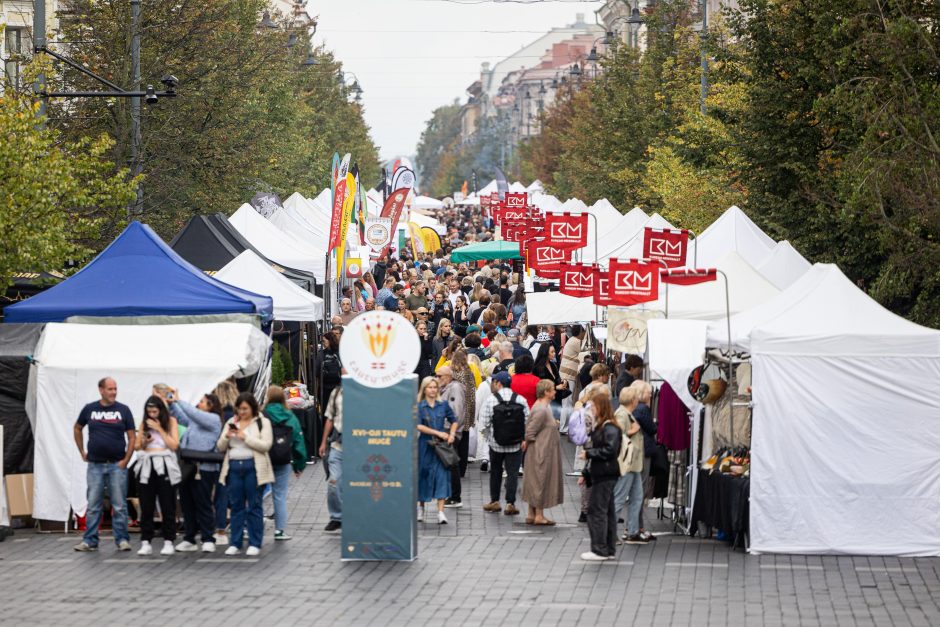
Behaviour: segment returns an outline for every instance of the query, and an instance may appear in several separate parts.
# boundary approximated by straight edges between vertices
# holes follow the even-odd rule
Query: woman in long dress
[[[438,524],[447,524],[447,519],[444,513],[445,500],[451,496],[451,471],[444,467],[430,443],[434,437],[453,445],[459,423],[448,403],[439,397],[439,385],[436,379],[429,377],[422,382],[418,397],[419,465],[418,502],[418,522],[424,522],[426,502],[437,500]]]
[[[545,518],[544,510],[562,504],[564,499],[563,473],[558,424],[553,415],[550,404],[555,395],[555,382],[550,380],[540,380],[536,388],[536,401],[533,405],[526,427],[526,433],[523,447],[526,457],[526,469],[521,499],[528,503],[529,508],[526,524],[555,526],[555,521]]]

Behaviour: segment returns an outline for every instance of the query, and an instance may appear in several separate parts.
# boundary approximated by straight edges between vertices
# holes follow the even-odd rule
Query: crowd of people
[[[588,526],[592,549],[580,557],[590,562],[611,559],[619,543],[646,544],[655,538],[644,529],[642,509],[656,427],[649,414],[650,386],[640,378],[645,367],[641,357],[598,354],[583,326],[560,327],[529,325],[525,291],[510,266],[498,260],[474,265],[452,263],[448,254],[454,245],[493,237],[486,222],[468,212],[449,211],[442,217],[450,226],[442,249],[413,259],[406,254],[379,264],[342,290],[338,311],[322,338],[313,366],[320,379],[317,401],[324,425],[318,451],[327,475],[327,533],[342,529],[343,369],[339,353],[344,327],[363,311],[395,311],[414,325],[421,344],[417,406],[419,444],[417,521],[448,524],[446,509],[463,507],[462,483],[472,459],[489,478],[489,499],[483,511],[513,516],[523,513],[518,500],[526,502],[525,524],[553,527],[548,511],[564,502],[564,478],[561,436],[568,432],[576,447],[574,466],[581,492],[580,521]],[[258,554],[263,540],[265,494],[273,496],[274,540],[287,540],[287,497],[290,475],[304,472],[308,459],[300,424],[287,407],[282,387],[269,386],[262,406],[254,396],[226,380],[191,406],[168,384],[156,384],[144,407],[142,424],[136,426],[131,409],[117,401],[117,382],[107,377],[99,383],[100,399],[84,407],[75,425],[75,441],[88,466],[88,505],[85,534],[75,551],[97,550],[106,484],[111,507],[114,539],[121,551],[131,550],[128,532],[127,492],[137,493],[141,544],[138,554],[151,555],[158,505],[163,555],[194,551],[212,552],[226,544],[225,555]],[[177,543],[177,496],[182,516],[183,541]],[[427,504],[437,511],[428,519]]]

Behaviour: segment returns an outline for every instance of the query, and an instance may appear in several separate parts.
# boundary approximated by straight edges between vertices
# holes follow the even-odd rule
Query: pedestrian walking
[[[450,365],[453,379],[462,386],[463,410],[460,414],[455,413],[459,423],[458,438],[455,444],[459,457],[459,464],[452,470],[452,485],[451,496],[446,503],[447,507],[456,508],[462,507],[462,479],[465,475],[469,457],[470,429],[474,427],[476,410],[475,404],[477,381],[475,372],[471,369],[466,351],[458,348],[453,354]]]
[[[254,556],[259,554],[263,539],[263,520],[262,497],[263,486],[274,482],[274,474],[268,454],[273,442],[272,422],[260,413],[257,401],[251,393],[245,392],[240,394],[236,402],[236,414],[225,426],[217,442],[217,448],[225,454],[222,466],[222,478],[227,489],[232,518],[230,543],[224,555],[239,555],[243,541],[243,533],[247,522],[249,545],[245,555]]]
[[[418,414],[419,448],[418,453],[419,469],[418,502],[418,522],[425,521],[425,504],[431,501],[437,501],[437,518],[439,524],[447,524],[448,521],[444,512],[445,502],[451,495],[451,473],[443,464],[435,452],[431,443],[435,439],[453,445],[459,425],[457,418],[446,401],[440,398],[440,386],[435,378],[427,378],[422,382],[418,397]]]
[[[276,463],[276,459],[272,461],[275,479],[273,485],[273,495],[275,530],[274,541],[289,541],[292,537],[286,532],[287,516],[287,502],[290,477],[292,470],[295,478],[299,478],[306,467],[307,451],[300,422],[287,405],[283,387],[276,385],[270,385],[267,390],[265,405],[263,411],[274,426],[291,428],[290,459],[289,463]]]
[[[618,517],[627,500],[626,531],[622,539],[629,544],[648,544],[649,539],[639,534],[640,524],[640,517],[644,495],[642,485],[643,455],[638,455],[635,462],[620,476],[614,490],[614,507]],[[640,425],[632,413],[638,405],[638,389],[632,386],[622,388],[618,399],[620,405],[614,414],[621,431],[631,440],[631,445],[643,450],[643,435]]]
[[[117,393],[117,383],[112,377],[106,377],[97,382],[100,399],[86,405],[81,411],[73,428],[73,435],[81,457],[86,463],[87,496],[86,527],[82,542],[73,547],[76,551],[85,552],[97,550],[99,542],[98,532],[103,510],[104,491],[107,484],[112,511],[112,532],[119,551],[129,551],[131,547],[129,540],[126,498],[127,490],[127,467],[135,447],[135,423],[130,408],[116,401]],[[88,442],[86,451],[83,434],[86,426],[88,430]]]
[[[164,545],[160,552],[161,556],[175,553],[174,544],[176,537],[176,486],[181,482],[181,473],[176,452],[179,447],[178,422],[169,413],[165,403],[159,396],[151,395],[145,403],[143,422],[138,435],[135,439],[135,449],[139,452],[132,465],[137,480],[140,511],[141,546],[137,555],[152,555],[151,544],[155,534],[154,515],[158,501],[161,514],[161,529]]]
[[[545,517],[545,510],[563,503],[564,484],[559,433],[551,408],[551,403],[555,397],[556,387],[553,380],[542,380],[537,384],[536,391],[537,399],[533,406],[526,428],[526,470],[522,497],[529,507],[526,524],[554,526],[556,522]]]
[[[615,558],[616,552],[617,530],[617,514],[614,501],[614,488],[620,475],[618,456],[622,440],[622,432],[615,419],[609,403],[602,392],[595,392],[592,398],[595,412],[594,423],[589,444],[582,453],[582,458],[588,462],[579,481],[591,487],[587,515],[587,521],[591,542],[591,551],[582,553],[581,559],[587,561],[602,561]]]
[[[226,529],[228,522],[228,499],[225,486],[217,480],[214,486],[213,497],[213,505],[215,510],[216,528],[214,539],[216,546],[224,546],[228,544]],[[223,423],[233,417],[235,412],[234,405],[239,393],[233,377],[219,383],[212,393],[217,397],[222,408],[222,419]]]
[[[327,498],[327,507],[330,519],[325,528],[325,532],[332,533],[340,530],[342,523],[342,493],[341,489],[343,449],[342,444],[343,416],[343,394],[341,386],[334,389],[326,406],[324,431],[319,451],[320,457],[325,459],[328,471]]]
[[[526,426],[529,416],[529,409],[525,399],[511,390],[511,376],[506,372],[498,372],[491,377],[490,387],[492,394],[485,402],[481,409],[479,427],[480,439],[485,439],[488,445],[489,465],[491,470],[489,480],[490,502],[482,507],[486,512],[498,512],[502,509],[500,503],[500,496],[504,469],[506,474],[505,506],[504,515],[517,515],[519,511],[515,504],[519,471],[525,446]]]

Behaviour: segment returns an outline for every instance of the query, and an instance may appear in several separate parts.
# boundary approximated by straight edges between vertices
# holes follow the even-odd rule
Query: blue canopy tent
[[[273,302],[271,297],[256,294],[227,284],[208,276],[178,255],[147,225],[134,221],[113,242],[78,273],[59,284],[26,300],[6,307],[3,314],[6,322],[61,322],[71,316],[123,317],[157,315],[198,315],[240,313],[257,314],[265,324],[273,319]]]

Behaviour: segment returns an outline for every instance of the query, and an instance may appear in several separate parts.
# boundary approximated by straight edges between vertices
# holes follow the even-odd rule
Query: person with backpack
[[[529,509],[525,524],[552,526],[556,523],[545,517],[545,510],[564,503],[564,482],[558,424],[552,413],[551,404],[555,397],[556,387],[554,380],[540,380],[536,387],[536,401],[533,406],[526,427],[525,439],[526,469],[522,498],[528,503]]]
[[[329,331],[322,336],[322,349],[318,352],[314,371],[322,373],[322,384],[320,391],[319,405],[322,413],[333,390],[340,385],[342,368],[339,356],[339,335]]]
[[[273,486],[273,495],[275,528],[274,541],[287,541],[292,537],[286,533],[288,488],[291,468],[298,479],[306,467],[307,451],[301,426],[297,418],[287,406],[283,387],[276,385],[270,385],[267,390],[263,412],[272,423],[273,443],[268,455],[274,470],[275,480]]]
[[[629,447],[635,449],[631,459],[621,469],[622,473],[614,489],[614,503],[615,511],[618,515],[623,508],[624,504],[628,502],[626,521],[626,532],[621,539],[628,544],[646,544],[650,541],[648,537],[640,534],[640,517],[644,496],[642,479],[644,442],[644,436],[641,430],[641,426],[633,414],[638,404],[639,398],[639,389],[632,386],[621,389],[618,399],[620,405],[614,415],[623,433],[629,441]]]
[[[482,508],[488,512],[498,512],[502,509],[500,503],[500,494],[504,467],[506,474],[506,507],[503,513],[508,516],[518,515],[519,511],[515,505],[519,469],[522,462],[522,453],[525,447],[525,434],[529,411],[528,405],[525,399],[510,389],[511,378],[508,372],[498,372],[492,376],[490,383],[492,394],[481,408],[479,430],[488,442],[490,471],[489,482],[491,501]]]
[[[583,561],[604,561],[615,558],[617,537],[617,515],[614,499],[614,489],[620,474],[619,454],[622,446],[623,433],[614,415],[606,392],[600,389],[592,395],[592,403],[594,407],[594,425],[589,442],[581,454],[581,458],[587,461],[578,485],[588,485],[590,489],[587,517],[587,521],[591,542],[591,551],[580,554]]]

